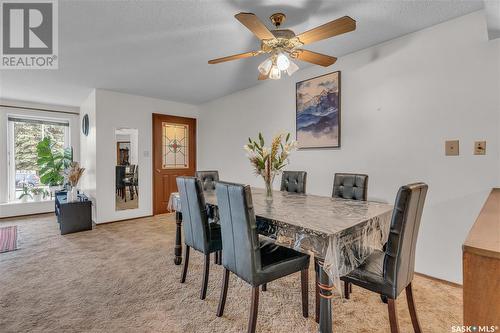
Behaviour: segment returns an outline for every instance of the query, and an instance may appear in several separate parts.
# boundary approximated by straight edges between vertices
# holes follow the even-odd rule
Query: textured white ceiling
[[[313,0],[291,1],[250,1],[246,0],[206,1],[181,0],[153,1],[91,1],[59,0],[59,70],[4,70],[0,72],[0,97],[53,104],[80,105],[93,87],[195,104],[202,103],[257,84],[257,65],[264,58],[248,59],[215,65],[207,65],[209,59],[257,49],[260,42],[232,16],[240,11],[253,12],[270,26],[268,16],[278,10],[288,15],[284,27],[299,33],[344,15],[349,15],[357,21],[357,31],[312,44],[307,49],[333,55],[338,57],[483,8],[483,2],[479,0],[399,1],[325,1]],[[302,67],[309,66],[304,63],[298,63]]]

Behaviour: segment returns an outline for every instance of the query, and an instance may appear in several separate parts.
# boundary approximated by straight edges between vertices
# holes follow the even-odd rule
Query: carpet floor
[[[181,266],[174,266],[172,252],[175,228],[173,214],[96,226],[95,230],[60,236],[55,216],[47,214],[21,218],[0,220],[0,227],[18,225],[19,250],[0,254],[0,332],[246,332],[250,302],[250,286],[231,275],[224,317],[219,318],[215,316],[219,296],[222,274],[222,266],[212,265],[206,301],[199,300],[199,290],[201,285],[202,255],[192,251],[186,284],[179,284]],[[267,292],[261,293],[257,332],[318,332],[314,320],[313,269],[310,274],[310,318],[304,319],[301,313],[300,274],[295,274],[269,284]],[[462,325],[462,289],[417,275],[414,281],[414,293],[417,309],[424,332],[451,332],[451,325]],[[351,300],[333,299],[334,332],[389,332],[387,309],[378,296],[354,286]],[[404,292],[397,302],[401,332],[412,332]]]

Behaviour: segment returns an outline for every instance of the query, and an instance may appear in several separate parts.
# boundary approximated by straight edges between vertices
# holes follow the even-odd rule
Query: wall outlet
[[[485,155],[486,153],[486,141],[475,141],[474,148],[474,155]]]
[[[459,154],[459,140],[447,140],[445,143],[445,155],[448,156],[458,156]]]

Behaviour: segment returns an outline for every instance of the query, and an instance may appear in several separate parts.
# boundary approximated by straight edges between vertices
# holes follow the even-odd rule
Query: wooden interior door
[[[196,169],[196,119],[158,114],[153,114],[153,215],[168,213],[167,206],[171,192],[177,192],[176,176],[194,176]]]

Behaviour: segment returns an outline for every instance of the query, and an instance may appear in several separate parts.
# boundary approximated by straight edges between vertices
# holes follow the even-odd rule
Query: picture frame
[[[298,143],[298,149],[337,149],[341,147],[341,71],[336,71],[304,80],[296,83],[296,139]]]

